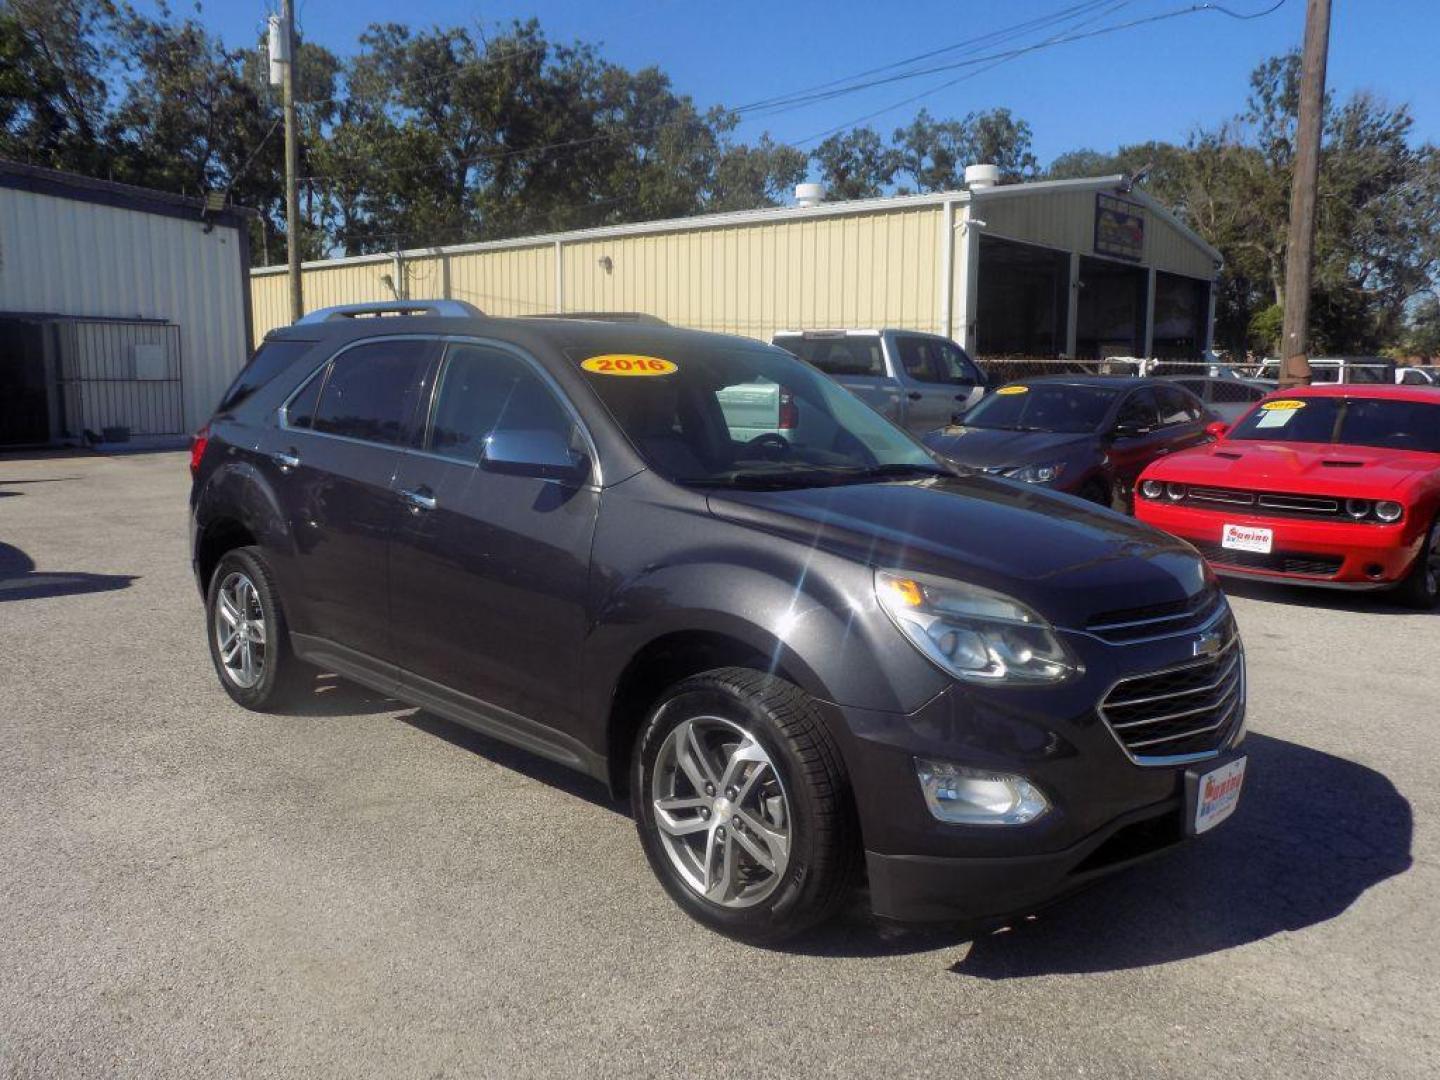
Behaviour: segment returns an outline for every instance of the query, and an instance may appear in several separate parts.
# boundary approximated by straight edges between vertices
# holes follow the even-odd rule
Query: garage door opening
[[[1056,356],[1064,351],[1068,301],[1069,255],[1062,251],[981,235],[979,245],[976,334],[977,353],[988,356],[1005,355]]]
[[[1146,271],[1141,268],[1083,256],[1080,267],[1076,353],[1079,358],[1097,360],[1118,356],[1139,356],[1144,350],[1146,292]]]

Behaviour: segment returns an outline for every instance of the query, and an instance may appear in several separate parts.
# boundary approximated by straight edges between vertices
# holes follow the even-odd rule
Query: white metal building
[[[44,444],[83,438],[85,433],[175,438],[200,426],[248,355],[251,333],[247,212],[231,208],[208,214],[202,201],[0,160],[0,445]]]
[[[1211,343],[1214,280],[1220,267],[1220,254],[1148,195],[1116,176],[995,186],[990,170],[979,166],[967,190],[717,214],[487,242],[318,261],[303,267],[306,310],[346,302],[439,297],[464,299],[499,317],[567,311],[640,311],[679,325],[765,339],[780,329],[882,326],[936,332],[956,338],[974,355],[1198,357]],[[251,278],[256,337],[290,320],[284,267],[257,269]]]

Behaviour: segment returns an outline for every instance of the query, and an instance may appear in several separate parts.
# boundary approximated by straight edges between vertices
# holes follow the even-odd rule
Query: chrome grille
[[[1216,756],[1243,711],[1245,692],[1244,652],[1233,623],[1227,621],[1225,642],[1216,654],[1152,673],[1123,679],[1115,684],[1099,706],[1100,715],[1128,755],[1140,765],[1168,765]]]
[[[1221,602],[1221,591],[1217,588],[1210,586],[1191,598],[1164,604],[1110,611],[1094,616],[1087,621],[1085,631],[1112,644],[1129,644],[1159,637],[1173,636],[1200,627],[1213,619]]]
[[[1187,499],[1197,501],[1223,503],[1233,505],[1253,505],[1256,500],[1255,493],[1230,489],[1204,487],[1191,487],[1188,492]]]

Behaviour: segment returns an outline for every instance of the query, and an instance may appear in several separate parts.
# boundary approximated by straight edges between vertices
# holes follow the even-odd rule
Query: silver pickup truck
[[[981,398],[986,388],[986,378],[962,348],[943,336],[897,329],[836,329],[828,330],[783,331],[775,335],[772,342],[834,378],[888,418],[915,433],[923,433],[947,425]]]

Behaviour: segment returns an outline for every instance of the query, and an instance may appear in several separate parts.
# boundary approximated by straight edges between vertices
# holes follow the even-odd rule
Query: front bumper
[[[1424,531],[1408,519],[1392,525],[1331,521],[1317,521],[1209,509],[1136,497],[1135,510],[1137,518],[1200,547],[1216,571],[1232,576],[1272,581],[1360,589],[1384,588],[1399,583],[1411,568],[1424,540]],[[1271,529],[1274,537],[1271,558],[1254,558],[1245,553],[1232,554],[1220,546],[1224,526],[1233,524]],[[1326,561],[1328,565],[1310,567],[1306,563]]]
[[[1084,665],[1084,673],[1069,682],[1046,688],[994,688],[954,684],[915,712],[902,715],[830,705],[830,724],[841,739],[865,845],[872,906],[877,915],[901,921],[971,920],[1030,911],[1110,873],[1174,846],[1183,840],[1186,768],[1206,768],[1239,746],[1245,734],[1243,682],[1239,707],[1215,737],[1214,756],[1203,761],[1146,766],[1132,761],[1098,711],[1098,704],[1119,681],[1193,662],[1198,633],[1188,632],[1157,640],[1116,645],[1082,632],[1060,631]],[[916,773],[917,756],[1021,775],[1044,790],[1050,810],[1026,825],[960,825],[936,820],[925,804]]]

